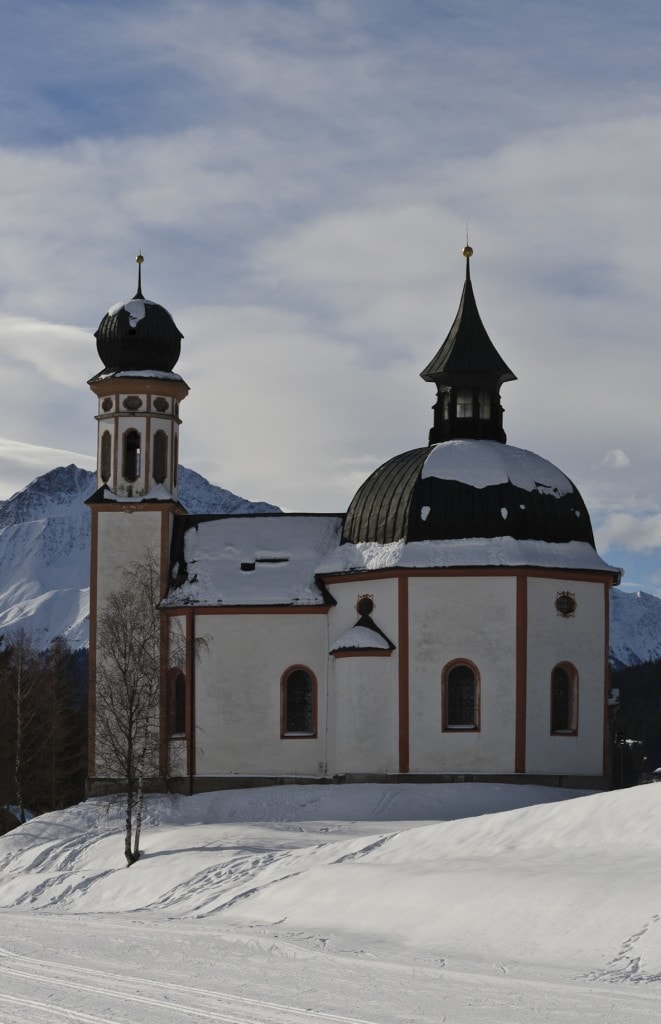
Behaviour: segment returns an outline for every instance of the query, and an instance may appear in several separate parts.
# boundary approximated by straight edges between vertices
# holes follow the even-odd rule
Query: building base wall
[[[146,792],[170,793],[188,795],[219,791],[290,785],[330,785],[378,783],[387,784],[489,783],[544,786],[561,788],[605,791],[611,788],[608,776],[588,775],[521,774],[439,773],[421,773],[363,774],[347,773],[330,776],[264,776],[240,775],[206,777],[200,776],[145,780],[144,787]],[[87,797],[110,795],[123,790],[117,779],[88,778],[86,792]]]

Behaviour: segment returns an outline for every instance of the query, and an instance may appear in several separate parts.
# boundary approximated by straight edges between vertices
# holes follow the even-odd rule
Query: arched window
[[[483,420],[487,420],[491,418],[491,398],[488,392],[482,391],[478,394],[479,418]]]
[[[475,666],[465,661],[452,662],[444,668],[442,684],[443,714],[443,731],[468,730],[478,731],[480,727],[480,706],[479,675]]]
[[[169,692],[169,729],[170,735],[184,735],[186,731],[186,683],[185,676],[179,668],[171,670],[168,674]]]
[[[103,431],[101,440],[100,467],[101,479],[106,484],[111,475],[111,445],[112,443],[110,431]]]
[[[574,666],[568,663],[563,663],[555,666],[551,674],[551,733],[558,735],[576,735],[578,727],[578,675]]]
[[[130,429],[124,435],[123,462],[123,475],[126,480],[131,482],[135,481],[139,478],[141,471],[141,440],[139,432],[134,429]]]
[[[168,440],[166,432],[162,430],[157,430],[154,435],[153,444],[153,478],[156,483],[163,483],[167,477],[167,464]]]
[[[317,686],[315,677],[306,667],[296,666],[285,671],[281,681],[281,736],[286,737],[315,737],[317,732]]]
[[[457,418],[469,418],[473,416],[473,397],[471,392],[463,390],[457,393],[456,406],[456,414]]]

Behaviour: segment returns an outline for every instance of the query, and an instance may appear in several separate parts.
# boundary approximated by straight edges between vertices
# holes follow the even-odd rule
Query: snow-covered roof
[[[333,644],[330,649],[330,654],[342,650],[392,650],[393,646],[383,634],[374,629],[358,624],[348,630],[337,640]]]
[[[438,541],[396,542],[385,544],[372,543],[344,544],[334,550],[318,568],[319,573],[325,575],[348,572],[385,570],[395,568],[442,568],[465,567],[533,567],[600,572],[620,576],[621,570],[607,564],[587,542],[572,541],[567,543],[517,540],[511,537],[496,537]]]
[[[165,606],[198,605],[218,606],[255,605],[323,605],[324,596],[314,580],[317,567],[338,546],[342,522],[341,515],[277,514],[205,518],[190,517],[183,521],[183,537],[172,567],[172,589],[164,601]],[[180,577],[185,564],[185,580],[179,586],[175,583]]]

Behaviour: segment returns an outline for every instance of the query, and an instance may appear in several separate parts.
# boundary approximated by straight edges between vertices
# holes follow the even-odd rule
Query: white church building
[[[558,468],[536,454],[507,445],[500,396],[501,384],[516,379],[493,345],[478,314],[470,274],[471,248],[465,247],[466,278],[457,315],[441,348],[421,374],[437,391],[428,445],[396,455],[368,476],[343,514],[188,515],[176,497],[180,406],[189,388],[175,370],[182,336],[167,310],[141,295],[110,308],[95,334],[103,369],[88,382],[98,401],[98,490],[89,500],[92,517],[90,674],[90,793],[110,788],[95,758],[96,623],[126,564],[150,550],[160,565],[162,633],[160,766],[156,785],[182,792],[296,781],[520,781],[595,788],[607,785],[608,593],[620,574],[597,555],[587,508],[575,486]]]

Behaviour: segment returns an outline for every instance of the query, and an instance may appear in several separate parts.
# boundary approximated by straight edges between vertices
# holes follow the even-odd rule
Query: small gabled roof
[[[432,382],[444,381],[455,374],[489,375],[498,386],[507,381],[516,380],[515,376],[496,350],[482,322],[477,308],[470,276],[470,257],[473,251],[468,245],[463,252],[466,258],[466,278],[457,314],[450,330],[442,346],[420,375],[424,380]]]

